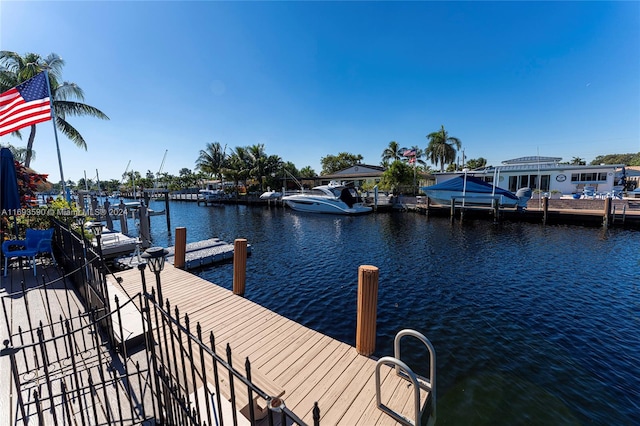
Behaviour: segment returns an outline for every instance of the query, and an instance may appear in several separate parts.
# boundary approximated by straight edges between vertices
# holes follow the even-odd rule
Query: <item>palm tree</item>
[[[449,136],[443,125],[442,125],[440,130],[429,134],[427,136],[429,143],[426,149],[425,154],[433,164],[437,165],[440,164],[440,171],[444,173],[444,167],[446,163],[452,163],[455,161],[457,150],[461,149],[461,141],[455,137]]]
[[[280,156],[276,155],[271,155],[266,158],[265,163],[265,169],[264,171],[266,179],[266,185],[272,188],[276,188],[278,186],[282,172],[282,170],[284,163]]]
[[[402,155],[405,149],[406,148],[401,148],[399,144],[395,141],[390,141],[388,147],[384,149],[384,150],[381,156],[383,164],[388,164],[391,162],[402,159]]]
[[[91,116],[108,120],[107,116],[97,108],[84,104],[84,94],[81,88],[74,83],[65,82],[61,84],[61,72],[65,62],[58,55],[53,53],[44,58],[37,54],[29,53],[23,57],[12,51],[0,51],[0,93],[4,92],[33,77],[44,70],[48,71],[56,128],[79,147],[87,149],[86,142],[80,133],[65,119],[69,116]],[[29,167],[32,157],[32,148],[36,133],[36,125],[31,125],[24,166]],[[20,132],[13,132],[17,137],[21,138]]]
[[[234,182],[236,188],[241,180],[246,186],[246,180],[249,174],[250,166],[250,157],[246,147],[236,147],[232,152],[227,161],[223,170],[223,174]]]
[[[196,165],[197,169],[208,175],[217,177],[220,182],[222,182],[222,173],[227,159],[226,150],[226,144],[223,148],[219,142],[215,142],[211,143],[207,143],[205,150],[200,150],[198,160],[197,158]]]
[[[249,175],[260,183],[260,189],[264,191],[263,184],[263,179],[266,175],[267,157],[264,147],[264,144],[257,144],[247,147],[247,154],[248,152],[250,166],[249,171]]]

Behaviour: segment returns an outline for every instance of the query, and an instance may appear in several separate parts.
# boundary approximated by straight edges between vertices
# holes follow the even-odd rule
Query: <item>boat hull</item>
[[[309,197],[292,196],[290,197],[284,197],[283,200],[290,208],[296,211],[311,213],[348,215],[355,215],[366,214],[372,212],[372,208],[364,205],[357,204],[352,207],[348,207],[345,203],[339,200],[322,200]]]
[[[273,191],[268,191],[261,194],[259,198],[263,200],[270,200],[279,199],[281,196],[282,198],[282,193]]]

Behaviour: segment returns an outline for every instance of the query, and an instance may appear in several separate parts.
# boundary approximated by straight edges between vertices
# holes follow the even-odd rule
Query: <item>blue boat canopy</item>
[[[458,191],[462,192],[465,188],[467,193],[475,193],[502,195],[507,198],[515,200],[519,200],[517,196],[511,192],[496,186],[494,191],[494,186],[479,178],[471,176],[459,176],[435,185],[424,187],[420,187],[422,191],[435,191],[439,190],[448,191]],[[466,180],[466,189],[465,187],[465,178]]]

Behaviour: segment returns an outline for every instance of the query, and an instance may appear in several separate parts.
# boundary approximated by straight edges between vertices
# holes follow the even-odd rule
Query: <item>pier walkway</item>
[[[154,415],[152,383],[155,375],[146,366],[148,355],[144,350],[129,352],[126,343],[119,352],[107,343],[107,338],[84,311],[78,292],[68,280],[61,279],[59,268],[39,262],[37,278],[26,263],[21,267],[12,266],[0,289],[4,319],[0,321],[0,334],[3,339],[13,338],[12,346],[18,348],[15,357],[7,356],[12,347],[4,348],[0,359],[0,408],[0,426],[27,422],[59,424],[152,424]],[[392,425],[398,422],[377,408],[375,382],[376,360],[358,354],[355,348],[312,330],[214,284],[167,264],[160,275],[163,294],[173,308],[179,308],[181,321],[188,314],[190,322],[201,327],[203,336],[215,333],[217,351],[223,355],[228,344],[233,350],[234,364],[239,368],[247,356],[251,361],[253,382],[269,395],[283,400],[286,407],[308,424],[314,424],[313,409],[316,401],[320,411],[320,425]],[[407,381],[397,376],[391,367],[384,365],[380,369],[382,402],[408,419],[414,417],[413,389]],[[140,270],[134,269],[116,273],[123,281],[119,285],[113,275],[106,277],[118,291],[121,309],[133,305],[126,295],[137,295],[143,290]],[[113,323],[117,336],[128,335],[143,318],[122,312],[122,328]],[[201,386],[196,379],[195,388],[182,358],[185,389],[196,389]],[[194,352],[192,365],[206,364],[207,372],[212,371],[211,358],[205,359]],[[221,373],[219,392],[228,399],[226,377]],[[144,272],[149,292],[155,284],[153,275],[148,269]],[[421,405],[428,399],[428,392],[420,391]],[[74,331],[65,333],[63,325],[68,321]],[[41,327],[46,343],[37,344]],[[13,358],[17,363],[14,377],[10,362]],[[135,296],[132,301],[139,306],[142,299]],[[255,424],[267,424],[269,418],[263,418]],[[238,417],[239,424],[248,424],[248,420]],[[228,412],[230,405],[226,402],[221,411]],[[242,404],[243,395],[236,393],[236,399]],[[160,329],[152,328],[154,338]],[[237,411],[246,415],[240,404]],[[120,314],[113,317],[119,322]]]
[[[192,324],[199,323],[205,336],[212,332],[216,335],[216,346],[222,354],[228,343],[239,358],[249,357],[254,369],[268,380],[273,382],[273,387],[284,390],[282,398],[286,406],[308,424],[313,424],[312,409],[316,400],[320,408],[320,423],[328,425],[386,425],[398,423],[376,407],[375,376],[376,360],[357,354],[355,348],[312,330],[265,308],[230,291],[170,265],[166,265],[161,274],[162,293],[172,306],[179,308],[181,316],[187,313]],[[404,379],[399,378],[390,367],[383,366],[381,372],[383,403],[409,418],[413,418],[413,390]],[[127,293],[134,294],[141,291],[140,271],[128,270],[116,274],[123,279],[122,284]],[[421,392],[422,403],[429,397],[425,392]],[[148,286],[156,282],[147,278]]]

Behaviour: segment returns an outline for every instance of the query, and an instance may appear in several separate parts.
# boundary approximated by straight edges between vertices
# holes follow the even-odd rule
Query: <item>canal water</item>
[[[247,263],[246,297],[282,315],[346,343],[355,345],[357,278],[358,265],[372,265],[380,267],[376,356],[392,355],[394,334],[407,327],[428,336],[437,351],[438,424],[443,425],[567,425],[580,424],[625,425],[638,424],[640,409],[640,231],[511,223],[494,224],[490,221],[449,222],[448,218],[431,218],[412,212],[383,213],[357,217],[301,214],[288,209],[229,205],[206,207],[186,202],[171,202],[171,227],[186,226],[188,242],[217,237],[232,243],[235,238],[247,238],[253,249]],[[233,265],[229,263],[194,272],[205,279],[230,289],[232,285]],[[422,375],[428,375],[427,351],[416,345],[403,346],[403,358]],[[154,245],[173,245],[164,216],[151,217]]]

